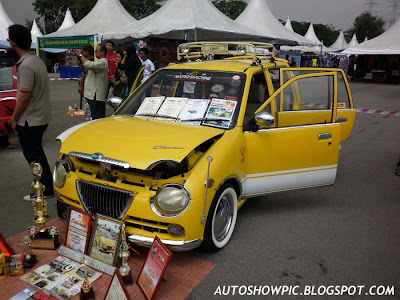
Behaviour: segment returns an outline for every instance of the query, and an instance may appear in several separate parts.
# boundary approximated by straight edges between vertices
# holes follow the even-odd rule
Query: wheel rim
[[[216,208],[215,213],[213,225],[213,231],[215,239],[219,242],[223,241],[228,234],[231,226],[234,213],[232,202],[232,198],[230,194],[224,194],[220,199]]]

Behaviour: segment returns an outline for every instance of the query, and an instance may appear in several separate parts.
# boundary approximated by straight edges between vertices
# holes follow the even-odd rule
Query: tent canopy
[[[136,22],[110,30],[103,34],[103,38],[122,39],[129,37],[136,38],[141,38],[150,36],[164,38],[182,40],[192,40],[196,41],[203,40],[225,40],[234,38],[247,39],[263,39],[271,41],[268,36],[264,36],[258,32],[234,21],[221,12],[208,0],[168,0],[162,7],[152,14]]]
[[[379,36],[372,39],[366,41],[358,45],[349,48],[342,52],[344,54],[369,55],[400,55],[400,18],[387,30]]]
[[[342,50],[348,48],[349,45],[347,43],[345,39],[343,31],[340,31],[339,35],[335,42],[329,47],[336,50]]]
[[[321,42],[318,38],[315,33],[314,28],[312,23],[310,23],[309,27],[305,35],[303,36],[306,38],[313,41],[314,42],[318,45],[322,43]]]
[[[2,5],[0,1],[0,41],[6,41],[8,37],[8,32],[7,28],[12,25],[14,24],[7,14]]]
[[[354,33],[352,38],[349,44],[349,47],[353,47],[358,45],[359,44],[357,38],[356,33]]]
[[[244,11],[238,16],[235,21],[241,24],[253,29],[266,36],[273,37],[278,43],[285,44],[317,45],[316,43],[310,40],[305,38],[298,34],[293,31],[288,30],[273,14],[269,8],[267,4],[266,0],[251,0]]]
[[[61,25],[57,31],[61,31],[62,30],[70,27],[76,24],[73,18],[69,8],[68,7],[63,21]]]
[[[290,17],[288,17],[285,23],[285,27],[289,30],[294,32],[294,30],[291,23]]]
[[[127,24],[131,24],[136,21],[123,7],[119,0],[98,0],[96,4],[93,8],[84,18],[74,25],[65,29],[46,35],[45,37],[59,37],[74,36],[87,35],[100,34],[114,28]]]
[[[43,35],[38,26],[36,22],[36,20],[33,20],[32,28],[31,29],[30,34],[31,32],[32,43],[36,43],[38,37],[42,37]]]

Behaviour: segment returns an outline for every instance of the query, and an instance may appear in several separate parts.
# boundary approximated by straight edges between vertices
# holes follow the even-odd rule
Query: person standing
[[[149,77],[155,70],[155,67],[153,63],[150,59],[148,59],[149,50],[146,48],[141,48],[139,51],[139,56],[143,66],[144,66],[143,77],[141,83],[145,82]]]
[[[87,60],[94,61],[94,50],[92,46],[88,45],[87,45],[82,48],[82,54]],[[82,96],[84,93],[84,84],[85,78],[87,74],[87,70],[86,69],[84,70],[82,66],[82,73],[80,81],[79,82],[79,86],[78,91]],[[79,59],[79,54],[78,56],[78,61]]]
[[[74,53],[79,56],[80,61],[83,67],[83,73],[87,70],[87,74],[85,78],[84,85],[84,97],[86,98],[91,110],[91,116],[93,120],[96,119],[105,117],[105,103],[108,92],[107,78],[108,68],[108,63],[106,57],[106,45],[100,44],[96,46],[95,54],[97,61],[90,61],[76,50],[74,50]]]
[[[123,54],[124,56],[119,67],[122,70],[126,71],[126,74],[128,78],[128,84],[127,95],[128,97],[139,70],[142,66],[142,64],[136,52],[136,47],[132,44],[125,44]]]
[[[114,47],[115,45],[113,41],[111,40],[106,40],[105,43],[107,51],[106,56],[106,57],[108,64],[108,72],[107,76],[108,84],[108,90],[110,89],[114,80],[114,78],[116,71],[116,53],[114,53]]]
[[[110,89],[109,93],[109,97],[114,96],[121,97],[119,98],[125,99],[125,95],[128,83],[128,79],[124,70],[121,70],[119,67],[121,62],[123,58],[123,53],[121,52],[117,52],[116,55],[116,70],[112,88]]]
[[[11,118],[11,122],[13,129],[17,132],[23,153],[25,158],[29,164],[33,162],[40,163],[43,168],[43,172],[40,181],[45,187],[43,194],[43,198],[50,198],[54,196],[52,176],[46,156],[42,146],[42,137],[51,119],[51,108],[47,69],[43,61],[32,52],[30,50],[32,40],[30,30],[23,26],[15,24],[8,28],[9,36],[8,40],[12,49],[18,54],[20,58],[17,63],[18,72],[17,77],[18,84],[17,89],[17,99],[15,109]],[[24,201],[32,201],[36,199],[35,194],[30,194],[23,197]]]

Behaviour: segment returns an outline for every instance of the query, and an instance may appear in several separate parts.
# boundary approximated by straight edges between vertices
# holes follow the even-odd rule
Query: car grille
[[[134,193],[110,187],[102,185],[79,180],[77,183],[77,189],[79,197],[83,205],[87,211],[94,215],[98,213],[117,219],[121,219],[129,208],[132,202],[134,197]]]

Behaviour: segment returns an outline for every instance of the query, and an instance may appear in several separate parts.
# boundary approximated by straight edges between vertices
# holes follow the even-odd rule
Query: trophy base
[[[29,269],[36,265],[37,261],[36,255],[34,255],[32,254],[29,260],[26,260],[24,257],[24,268]]]
[[[128,286],[133,285],[133,277],[131,272],[130,270],[128,275],[121,275],[122,281],[124,282],[125,286]]]
[[[81,288],[80,299],[81,300],[95,300],[95,297],[94,292],[92,288],[91,287],[89,292],[84,292]]]
[[[48,230],[45,231],[36,233],[34,236],[31,236],[31,243],[34,249],[49,249],[53,250],[58,248],[59,244],[58,239],[58,235],[53,236],[48,233]]]

